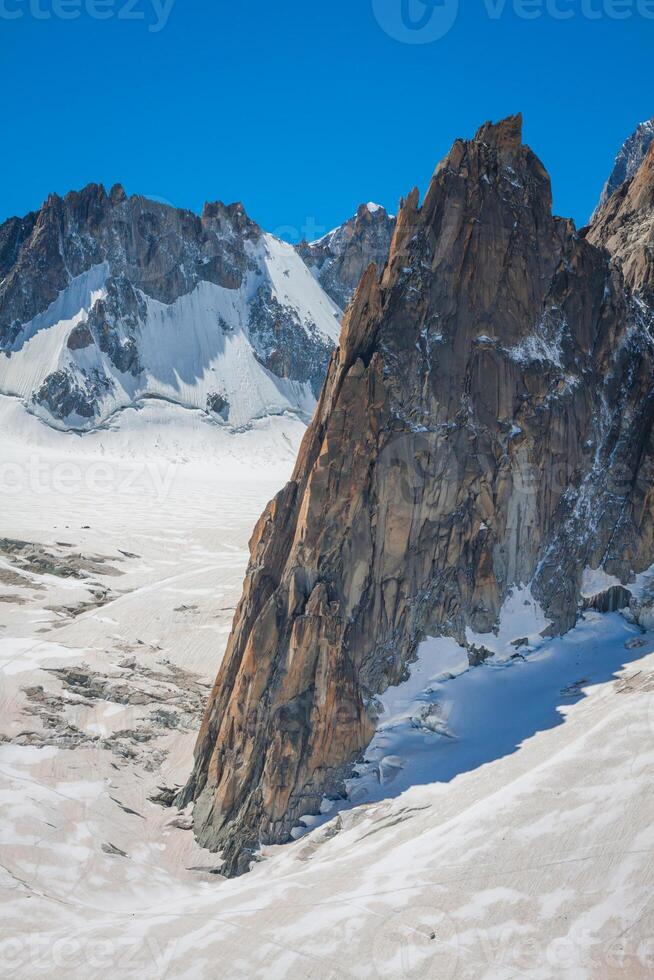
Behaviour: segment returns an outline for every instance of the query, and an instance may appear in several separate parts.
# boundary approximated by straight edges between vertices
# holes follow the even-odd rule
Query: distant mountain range
[[[304,243],[297,249],[258,228],[239,205],[207,204],[200,216],[138,196],[127,196],[120,186],[89,185],[79,192],[50,196],[39,211],[0,225],[0,394],[20,399],[28,411],[52,427],[80,431],[96,429],[152,398],[206,413],[207,422],[237,430],[265,417],[290,413],[308,422],[339,335],[342,313],[369,261],[385,262],[394,223],[382,208],[364,205],[352,219],[317,243]]]
[[[126,409],[137,410],[152,399],[195,411],[208,423],[236,432],[262,419],[289,414],[309,422],[340,332],[342,316],[369,264],[384,269],[397,220],[376,203],[362,204],[351,218],[315,242],[303,242],[295,248],[262,230],[238,204],[210,203],[199,215],[136,195],[128,196],[118,184],[108,192],[99,184],[63,196],[51,195],[38,211],[0,225],[0,396],[16,399],[33,415],[53,428],[84,432],[122,423]],[[654,119],[640,125],[620,150],[597,213],[625,181],[634,177],[654,139]]]

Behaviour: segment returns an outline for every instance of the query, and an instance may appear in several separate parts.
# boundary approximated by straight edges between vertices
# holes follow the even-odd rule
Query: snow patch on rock
[[[482,648],[491,653],[500,661],[509,659],[517,653],[517,643],[530,648],[543,642],[543,633],[552,623],[546,616],[540,604],[533,595],[530,586],[521,586],[513,589],[503,604],[497,628],[493,633],[480,634],[473,631],[470,627],[466,627],[466,641],[471,648]]]
[[[584,571],[582,580],[581,595],[585,598],[590,599],[614,587],[618,587],[622,584],[619,579],[607,573],[602,569],[592,569],[587,567]]]

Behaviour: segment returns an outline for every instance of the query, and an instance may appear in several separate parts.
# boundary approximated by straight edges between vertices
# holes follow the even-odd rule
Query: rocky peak
[[[475,137],[475,142],[485,143],[495,147],[503,154],[513,154],[520,151],[522,147],[522,137],[523,119],[522,114],[518,113],[503,120],[498,123],[488,121],[480,127]]]
[[[207,203],[201,215],[138,195],[128,196],[119,184],[108,193],[100,183],[64,195],[51,194],[38,212],[0,225],[0,388],[24,399],[27,408],[49,423],[87,430],[140,397],[190,398],[196,397],[200,411],[221,404],[220,412],[208,414],[239,427],[267,414],[295,411],[304,419],[311,413],[338,334],[340,312],[319,287],[292,248],[263,233],[240,204]],[[44,334],[51,329],[57,337],[53,344],[45,343]],[[239,372],[244,372],[248,383],[239,387]]]
[[[326,291],[341,309],[346,309],[367,266],[373,262],[381,269],[385,264],[396,219],[382,207],[371,202],[359,206],[355,215],[342,225],[314,243],[302,242],[298,247],[298,252]]]
[[[128,197],[120,185],[115,185],[108,195],[102,184],[90,184],[81,190],[68,193],[63,198],[52,193],[39,211],[19,225],[15,218],[0,227],[0,256],[7,266],[5,279],[0,285],[0,349],[9,349],[20,334],[21,326],[49,306],[71,281],[100,263],[108,262],[115,274],[124,274],[147,295],[168,304],[188,292],[202,279],[234,289],[240,282],[246,265],[244,241],[260,237],[260,231],[245,213],[241,205],[209,205],[201,218],[192,213],[136,195]]]
[[[242,235],[252,240],[258,239],[262,233],[260,227],[248,216],[242,203],[238,202],[226,205],[218,201],[205,203],[202,213],[202,221],[209,227],[216,226],[225,232],[229,230],[236,234]]]
[[[80,190],[68,192],[64,197],[54,194],[49,195],[40,212],[40,218],[45,225],[48,221],[54,221],[65,229],[70,221],[88,228],[97,228],[105,219],[110,210],[113,203],[102,184],[90,183]]]
[[[586,232],[588,240],[607,249],[619,262],[630,287],[648,303],[654,306],[654,140],[639,168],[631,178],[622,184],[598,211],[591,226]]]
[[[625,141],[616,158],[613,170],[603,190],[597,210],[591,220],[595,220],[598,212],[625,181],[631,180],[641,165],[654,139],[654,117],[651,119],[639,124],[634,133]]]
[[[375,731],[375,696],[405,678],[425,636],[447,635],[466,648],[472,665],[496,652],[508,659],[515,651],[500,628],[516,590],[537,613],[535,630],[565,631],[573,626],[583,606],[581,591],[585,568],[602,569],[628,587],[631,577],[654,562],[654,510],[652,503],[654,392],[650,312],[632,300],[611,257],[578,235],[572,223],[552,216],[550,180],[538,158],[520,142],[520,116],[496,125],[486,124],[472,141],[457,141],[435,173],[422,207],[415,190],[401,206],[385,270],[368,269],[344,318],[341,339],[290,483],[269,506],[255,530],[244,593],[198,741],[194,772],[179,802],[195,801],[195,829],[200,842],[223,853],[227,874],[246,871],[259,842],[284,842],[302,814],[318,813],[324,796],[335,796]]]
[[[38,217],[38,212],[32,212],[23,218],[11,217],[0,226],[0,287],[7,274],[15,264],[17,257],[24,242],[32,233]]]
[[[116,182],[112,187],[109,193],[109,198],[113,206],[124,203],[127,199],[127,195],[122,185]]]

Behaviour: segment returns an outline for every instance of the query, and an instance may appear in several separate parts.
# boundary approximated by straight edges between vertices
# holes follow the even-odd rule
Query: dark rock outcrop
[[[218,392],[210,392],[207,398],[207,411],[212,414],[221,417],[224,421],[228,421],[230,407],[229,402],[225,395]]]
[[[614,612],[626,609],[630,606],[632,595],[630,591],[623,586],[614,586],[586,601],[583,606],[587,609],[592,609],[603,614]]]
[[[278,377],[309,383],[317,398],[319,394],[327,371],[332,351],[318,331],[314,323],[308,323],[304,329],[298,313],[292,306],[282,304],[266,286],[261,286],[251,303],[248,322],[250,338],[259,362]]]
[[[352,218],[316,242],[301,242],[297,250],[314,273],[322,286],[343,311],[350,302],[366,268],[373,263],[382,269],[386,262],[395,225],[395,218],[387,213],[382,206],[371,204],[362,204]]]
[[[35,392],[33,397],[35,402],[46,407],[54,417],[64,419],[73,416],[84,419],[91,419],[95,416],[98,400],[111,386],[109,379],[98,373],[88,374],[82,379],[78,379],[68,371],[60,370],[50,374]]]
[[[372,737],[374,696],[405,678],[422,637],[452,635],[475,655],[477,635],[493,633],[505,602],[517,586],[529,586],[555,632],[572,628],[583,606],[581,585],[584,568],[603,568],[624,583],[654,562],[654,404],[651,311],[626,289],[618,263],[575,232],[572,222],[552,216],[549,178],[538,158],[522,144],[520,116],[496,125],[486,124],[471,142],[458,141],[437,169],[422,207],[414,190],[402,206],[385,270],[368,269],[345,317],[341,338],[291,482],[266,509],[255,530],[244,593],[197,744],[194,772],[179,802],[195,801],[195,831],[201,843],[222,852],[227,874],[245,871],[259,842],[285,842],[301,814],[317,812],[323,795],[338,794],[343,776]]]

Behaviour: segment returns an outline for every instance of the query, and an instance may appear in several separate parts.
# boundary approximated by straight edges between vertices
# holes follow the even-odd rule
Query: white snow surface
[[[230,882],[219,877],[220,858],[198,848],[184,816],[149,802],[157,787],[183,784],[190,770],[195,727],[172,727],[125,759],[100,743],[148,722],[154,706],[78,696],[65,688],[52,669],[72,666],[119,679],[126,669],[168,671],[172,665],[195,673],[209,691],[224,650],[247,559],[247,540],[263,506],[289,476],[293,458],[264,450],[271,432],[254,429],[223,442],[213,441],[217,429],[192,425],[179,443],[178,416],[165,415],[145,426],[162,440],[144,458],[132,455],[145,438],[137,426],[79,436],[53,432],[30,417],[30,436],[3,437],[3,535],[42,545],[63,557],[78,554],[104,557],[108,570],[78,580],[22,571],[4,555],[0,567],[0,736],[0,868],[0,974],[21,980],[44,976],[58,980],[260,978],[270,980],[433,977],[437,980],[606,980],[650,977],[654,968],[654,796],[651,791],[654,727],[654,633],[642,633],[619,616],[590,615],[566,638],[543,641],[506,661],[511,638],[537,635],[543,618],[527,589],[516,590],[502,617],[496,658],[468,670],[464,651],[448,638],[426,639],[405,683],[382,694],[379,728],[344,802],[327,801],[313,831],[288,846],[265,847],[251,874]],[[64,704],[51,709],[79,731],[97,739],[74,748],[30,744],[29,734],[46,730],[35,710],[39,688]],[[101,586],[112,593],[102,606],[70,612]],[[0,400],[4,420],[19,410],[13,400]]]
[[[262,466],[272,472],[290,473],[307,425],[292,412],[255,419],[240,433],[218,424],[204,412],[159,399],[144,400],[118,411],[101,426],[84,434],[54,429],[34,415],[25,412],[20,400],[0,395],[0,429],[3,433],[3,444],[11,443],[20,444],[20,453],[7,453],[0,462],[0,494],[15,494],[33,475],[40,465],[45,465],[47,473],[56,473],[60,461],[70,458],[84,460],[84,465],[94,461],[131,459],[137,467],[151,460],[177,464],[204,460],[228,467],[230,472],[243,472],[250,476]]]
[[[621,583],[619,579],[606,573],[604,569],[597,569],[585,568],[583,575],[581,593],[583,597],[591,599],[599,595],[613,587],[620,586]]]
[[[634,582],[626,586],[636,600],[641,599],[645,597],[654,595],[654,565],[636,576]]]
[[[525,646],[533,646],[542,642],[542,633],[552,623],[546,617],[540,605],[533,595],[530,586],[515,587],[503,604],[496,632],[485,634],[475,633],[469,626],[466,631],[466,640],[471,646],[484,648],[494,654],[499,660],[510,659],[516,652],[515,642],[526,641]]]

